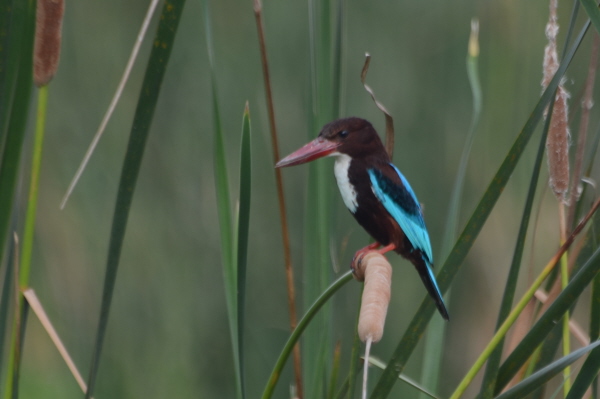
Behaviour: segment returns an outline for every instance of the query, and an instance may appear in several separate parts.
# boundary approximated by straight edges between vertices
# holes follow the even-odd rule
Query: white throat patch
[[[345,154],[335,153],[331,155],[336,157],[334,168],[334,172],[341,195],[344,203],[349,210],[354,214],[358,206],[357,198],[357,194],[354,186],[349,182],[348,171],[352,158]]]

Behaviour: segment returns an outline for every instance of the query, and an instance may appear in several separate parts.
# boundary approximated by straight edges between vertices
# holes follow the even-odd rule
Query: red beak
[[[277,168],[298,165],[332,154],[341,143],[331,141],[318,137],[291,154],[280,160],[275,166]]]

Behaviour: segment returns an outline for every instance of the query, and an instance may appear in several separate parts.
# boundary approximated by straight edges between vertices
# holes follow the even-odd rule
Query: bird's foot
[[[354,276],[357,280],[362,281],[362,280],[357,272],[360,268],[360,263],[361,265],[362,260],[366,254],[372,251],[375,251],[383,255],[387,252],[396,248],[395,244],[390,244],[380,249],[377,249],[382,246],[377,242],[375,242],[357,251],[354,256],[351,264],[351,268],[353,272]]]
[[[380,247],[382,245],[377,242],[375,242],[357,251],[356,252],[353,258],[351,265],[351,269],[355,272],[357,268],[365,254]]]

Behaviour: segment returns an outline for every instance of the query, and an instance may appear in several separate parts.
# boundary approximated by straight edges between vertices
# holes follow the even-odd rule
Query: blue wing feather
[[[371,182],[373,192],[385,208],[399,225],[414,248],[420,250],[426,257],[425,261],[429,264],[433,264],[433,258],[431,245],[428,233],[422,215],[419,203],[415,194],[407,180],[397,168],[393,164],[389,164],[396,172],[402,183],[403,187],[395,184],[376,169],[369,169],[368,171]]]
[[[431,245],[429,237],[418,200],[408,181],[394,165],[389,163],[399,178],[401,185],[397,184],[397,179],[392,180],[379,169],[368,169],[372,191],[387,211],[399,225],[415,250],[419,250],[423,262],[414,263],[421,278],[428,291],[435,301],[438,308],[444,319],[448,320],[449,316],[440,290],[431,268],[433,261]]]

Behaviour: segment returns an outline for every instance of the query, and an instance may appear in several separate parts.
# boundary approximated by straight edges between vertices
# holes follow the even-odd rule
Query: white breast
[[[349,210],[353,213],[355,213],[358,206],[356,190],[349,180],[348,175],[348,169],[352,160],[350,156],[337,153],[339,154],[335,154],[336,158],[334,168],[334,172],[341,195],[344,203]]]

